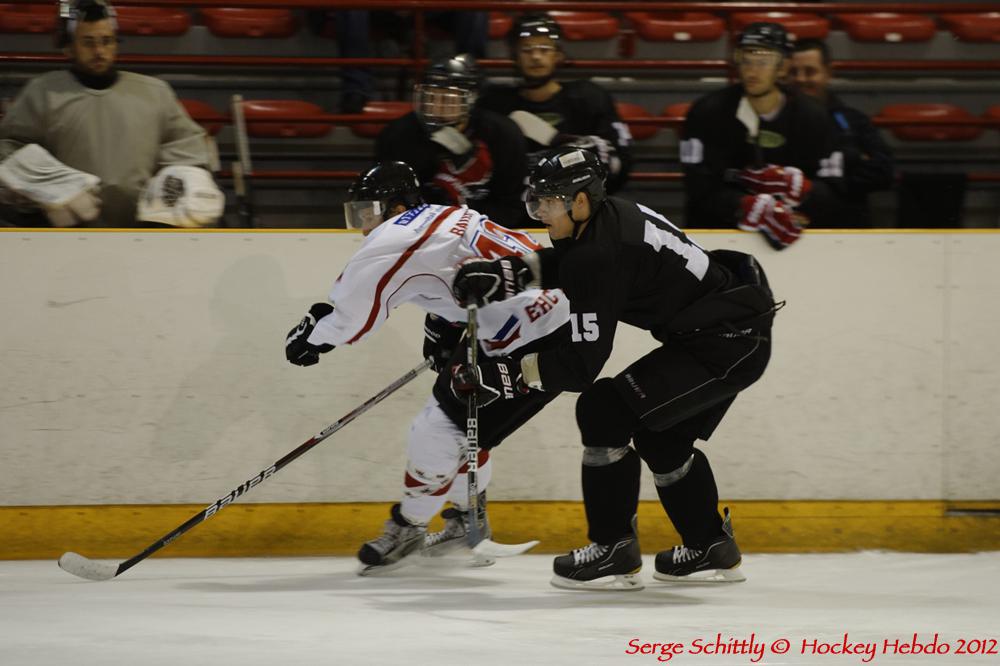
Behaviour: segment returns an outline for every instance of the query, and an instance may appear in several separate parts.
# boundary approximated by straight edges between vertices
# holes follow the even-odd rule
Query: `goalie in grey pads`
[[[744,580],[737,569],[741,558],[728,517],[719,516],[717,488],[707,456],[693,444],[710,437],[738,393],[760,378],[770,358],[772,321],[777,308],[761,267],[752,256],[734,251],[703,249],[656,211],[637,203],[606,195],[602,163],[590,152],[573,148],[556,151],[539,162],[530,175],[526,205],[530,215],[545,225],[554,246],[528,255],[468,263],[460,268],[452,287],[459,302],[494,302],[531,286],[560,287],[570,299],[571,340],[557,347],[524,356],[517,365],[517,381],[540,391],[580,391],[576,411],[583,446],[582,485],[591,543],[555,559],[553,585],[569,588],[640,589],[641,558],[635,521],[642,458],[653,473],[659,499],[684,544],[656,555],[656,578],[671,581],[706,580],[729,581]],[[596,379],[612,351],[619,321],[649,331],[662,345],[641,357],[615,377]],[[484,379],[496,374],[484,369]]]

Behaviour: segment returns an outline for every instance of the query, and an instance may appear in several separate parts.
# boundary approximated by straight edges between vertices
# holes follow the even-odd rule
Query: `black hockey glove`
[[[464,332],[464,326],[460,324],[455,324],[442,317],[428,313],[425,319],[424,332],[423,357],[432,361],[431,367],[435,372],[439,372],[445,368],[459,343]]]
[[[464,363],[452,367],[451,391],[462,403],[467,403],[471,394],[475,392],[480,407],[486,406],[499,399],[509,400],[527,394],[530,389],[523,383],[519,360],[509,359],[490,359],[480,363],[475,369]]]
[[[460,266],[452,285],[453,294],[460,305],[464,307],[470,304],[483,305],[508,299],[526,289],[533,276],[530,267],[520,256],[508,256],[494,261],[478,260],[468,261]]]
[[[315,345],[309,343],[307,339],[316,326],[317,321],[333,312],[333,306],[328,303],[315,303],[297,326],[289,332],[285,343],[287,360],[293,364],[301,366],[310,366],[319,362],[319,355],[333,350],[334,346],[329,344]]]

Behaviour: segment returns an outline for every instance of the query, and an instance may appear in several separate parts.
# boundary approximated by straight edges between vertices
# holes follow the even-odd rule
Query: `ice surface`
[[[926,666],[1000,663],[1000,553],[933,555],[865,552],[823,555],[749,555],[744,560],[747,583],[682,588],[653,581],[651,556],[644,565],[645,590],[637,592],[586,592],[559,590],[549,585],[551,557],[530,555],[501,560],[493,567],[476,569],[404,568],[383,578],[357,578],[351,558],[257,559],[149,559],[110,582],[87,582],[58,569],[55,561],[0,562],[0,663],[4,666],[230,665],[425,664],[443,665],[656,664],[667,658],[658,646],[654,654],[629,654],[643,644],[683,642],[683,652],[669,660],[674,664],[920,664]],[[802,654],[802,641],[843,645],[845,633],[850,644],[875,642],[876,655]],[[883,654],[885,640],[909,646],[915,633],[920,643],[948,644],[948,655]],[[762,656],[752,653],[715,656],[691,652],[716,643],[718,633],[727,647],[742,641],[767,648]],[[993,655],[957,654],[962,639],[967,647],[995,650]],[[769,646],[782,638],[790,641],[787,655],[774,654]]]

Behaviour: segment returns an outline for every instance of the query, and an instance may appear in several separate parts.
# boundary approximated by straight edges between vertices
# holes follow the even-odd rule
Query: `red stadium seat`
[[[154,7],[124,6],[116,7],[119,32],[123,34],[132,35],[178,36],[187,32],[191,24],[190,14],[185,10]]]
[[[351,131],[357,136],[368,138],[376,138],[388,122],[407,114],[413,110],[413,103],[401,101],[369,101],[365,106],[362,113],[380,122],[360,123],[352,126]]]
[[[987,118],[994,119],[1000,121],[1000,104],[989,107],[983,115]],[[994,129],[1000,130],[1000,126]]]
[[[179,99],[180,103],[191,117],[202,126],[209,135],[215,136],[228,121],[226,117],[209,104],[199,100],[187,99]]]
[[[655,125],[637,124],[631,124],[629,119],[650,117],[651,115],[646,108],[638,104],[626,102],[616,102],[615,106],[619,116],[628,126],[631,134],[634,139],[639,140],[649,139],[657,134],[659,127]]]
[[[675,117],[684,118],[692,104],[691,102],[680,102],[678,103],[670,104],[663,109],[661,116],[674,118]],[[675,125],[674,129],[677,134],[680,134],[681,125]]]
[[[488,22],[488,35],[489,39],[494,40],[505,39],[513,24],[513,19],[509,15],[499,12],[490,12]]]
[[[852,39],[863,42],[918,42],[929,41],[936,32],[935,22],[930,17],[914,14],[880,13],[870,13],[866,14],[838,14],[837,18]]]
[[[566,39],[572,41],[590,41],[614,39],[618,37],[620,25],[618,19],[606,12],[573,12],[553,11],[548,13],[560,26]]]
[[[703,12],[679,12],[675,13],[641,12],[630,12],[625,15],[632,23],[638,36],[646,41],[667,41],[688,42],[715,41],[725,34],[725,21],[719,17]]]
[[[55,30],[57,21],[57,11],[52,5],[30,5],[0,4],[0,33],[50,33]]]
[[[285,38],[294,34],[298,28],[298,22],[290,10],[282,9],[215,8],[199,10],[208,28],[215,36],[235,38]]]
[[[954,14],[942,14],[938,16],[944,24],[954,35],[957,39],[967,42],[1000,42],[1000,12],[982,12],[978,13]]]
[[[290,116],[320,116],[326,114],[318,104],[296,100],[244,100],[243,105],[244,116],[247,122],[247,134],[254,137],[315,138],[326,136],[333,128],[333,124],[327,121],[311,122],[294,121],[259,123],[253,123],[254,119],[279,119]]]
[[[962,121],[975,117],[963,108],[949,103],[898,103],[884,106],[877,116],[883,118],[920,120],[927,119],[948,119],[958,121],[955,125],[894,126],[889,129],[899,140],[914,141],[966,141],[976,139],[982,134],[983,128],[978,126],[962,126]]]
[[[748,25],[755,22],[771,22],[778,23],[784,26],[792,40],[803,39],[825,39],[829,33],[830,21],[818,15],[809,13],[765,12],[741,12],[732,14],[731,19],[734,32],[740,32]]]

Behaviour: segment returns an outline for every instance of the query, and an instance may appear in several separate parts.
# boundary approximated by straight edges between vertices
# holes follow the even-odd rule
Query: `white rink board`
[[[7,473],[0,487],[0,505],[207,502],[219,497],[352,409],[420,361],[422,312],[405,305],[369,343],[328,353],[317,367],[297,368],[284,361],[283,338],[312,302],[322,299],[361,239],[351,233],[231,232],[108,233],[5,231],[0,234],[0,441]],[[742,395],[707,447],[724,497],[734,499],[993,499],[1000,496],[1000,399],[1000,233],[811,233],[787,252],[775,253],[754,235],[724,232],[694,235],[705,247],[750,250],[761,259],[777,296],[790,303],[777,317],[773,361],[763,380]],[[389,501],[399,494],[408,422],[428,397],[432,376],[429,372],[255,490],[244,502]],[[563,396],[497,450],[492,499],[579,499],[579,457],[572,396]],[[621,329],[606,375],[621,369],[654,344],[647,333]],[[644,497],[654,498],[651,483],[644,483]]]

